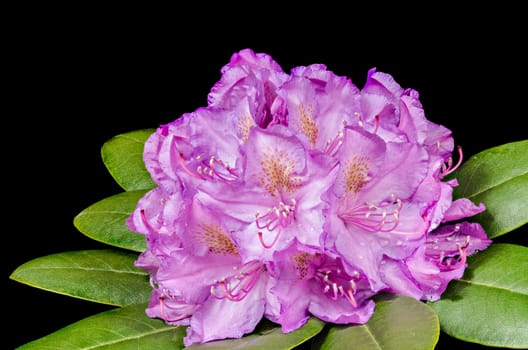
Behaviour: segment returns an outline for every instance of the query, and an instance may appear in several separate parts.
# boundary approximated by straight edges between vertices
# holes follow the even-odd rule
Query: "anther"
[[[384,202],[376,205],[365,203],[364,205],[356,207],[340,215],[340,216],[346,223],[353,224],[369,231],[376,232],[389,232],[394,230],[397,226],[399,222],[399,214],[403,205],[400,199],[398,198],[389,202]]]
[[[186,164],[182,154],[178,152],[177,157],[178,162],[184,171],[192,177],[198,178],[198,179],[202,180],[206,179],[199,174],[197,174],[189,169]]]
[[[278,206],[271,208],[267,210],[266,214],[262,215],[257,211],[255,215],[256,219],[256,224],[257,228],[262,229],[266,229],[269,231],[274,231],[278,227],[284,228],[290,224],[294,219],[294,213],[296,205],[295,199],[292,199],[289,205],[280,202]]]
[[[340,132],[339,130],[334,138],[335,139],[329,139],[326,144],[326,147],[324,151],[327,155],[334,156],[337,152],[337,151],[343,142],[344,137],[344,133],[341,129]]]
[[[221,280],[211,286],[210,294],[219,299],[227,299],[233,301],[238,301],[243,300],[256,284],[262,270],[262,264],[255,262],[251,262],[241,267],[241,272],[237,274]]]

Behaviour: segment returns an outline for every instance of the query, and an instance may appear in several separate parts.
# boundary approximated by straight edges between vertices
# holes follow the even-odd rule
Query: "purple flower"
[[[446,213],[444,221],[448,221],[429,233],[428,234],[425,244],[421,246],[408,258],[400,260],[384,259],[381,270],[385,281],[390,287],[390,291],[420,299],[433,301],[438,300],[451,280],[461,278],[465,270],[467,257],[478,251],[487,248],[491,243],[481,225],[477,223],[463,222],[458,221],[481,212],[486,208],[482,205],[476,206],[467,199],[459,199],[453,203]],[[456,221],[459,223],[449,223],[449,221]]]
[[[267,277],[265,265],[258,261],[242,263],[237,246],[232,240],[229,231],[212,211],[196,200],[174,207],[170,202],[175,195],[169,198],[159,197],[159,189],[153,189],[141,200],[127,223],[136,230],[146,234],[148,249],[136,260],[136,265],[150,272],[153,291],[147,311],[147,315],[164,319],[167,323],[175,325],[190,325],[187,336],[184,341],[186,345],[227,337],[237,338],[253,330],[264,314],[266,294]],[[216,314],[223,314],[224,322],[217,322]],[[154,208],[149,208],[150,203],[155,203]]]
[[[251,130],[248,141],[241,147],[241,153],[246,155],[244,164],[240,170],[242,181],[226,186],[218,186],[214,184],[207,184],[201,187],[202,192],[197,196],[211,208],[215,208],[224,221],[232,226],[233,238],[241,248],[240,253],[244,261],[259,260],[265,262],[271,261],[274,251],[283,249],[295,238],[304,244],[313,245],[320,245],[324,222],[323,209],[326,204],[319,199],[333,181],[332,165],[326,156],[313,157],[294,134],[283,125],[275,125],[266,129],[256,128]]]
[[[381,292],[399,293],[421,300],[438,300],[451,280],[461,277],[466,267],[466,257],[492,244],[481,226],[464,220],[486,209],[464,198],[453,201],[452,191],[457,179],[443,180],[462,162],[462,151],[458,148],[458,162],[453,161],[454,142],[449,129],[427,120],[416,90],[402,88],[389,74],[370,69],[363,89],[356,87],[349,78],[336,75],[321,64],[295,67],[288,74],[268,55],[245,49],[233,55],[208,96],[208,104],[158,128],[146,141],[143,155],[146,166],[157,186],[141,199],[126,223],[131,230],[146,235],[147,248],[135,263],[149,272],[153,289],[147,312],[147,316],[164,319],[168,324],[188,326],[185,346],[226,338],[238,338],[252,331],[263,316],[281,326],[284,333],[300,328],[312,315],[327,322],[343,324],[367,322],[375,308],[372,297]]]
[[[283,119],[281,102],[277,98],[277,89],[290,78],[282,69],[268,54],[256,54],[248,48],[232,55],[230,62],[221,69],[222,77],[212,88],[208,96],[208,106],[230,110],[233,114],[232,119],[247,137],[247,133],[254,124],[264,128],[278,122]]]
[[[313,315],[325,321],[342,324],[353,323],[366,323],[374,311],[374,302],[368,298],[375,294],[369,287],[366,277],[353,266],[345,266],[340,258],[326,255],[319,249],[306,246],[294,241],[286,249],[276,252],[270,273],[273,277],[269,297],[270,306],[266,316],[271,320],[281,324],[283,332],[289,332],[298,328],[307,321],[309,316]]]

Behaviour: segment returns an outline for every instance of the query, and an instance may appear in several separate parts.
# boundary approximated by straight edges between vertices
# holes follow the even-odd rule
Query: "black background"
[[[433,8],[427,12],[402,16],[390,11],[308,7],[287,10],[268,6],[266,13],[241,7],[224,7],[225,12],[240,11],[229,17],[204,5],[200,11],[158,9],[151,12],[141,8],[36,8],[13,11],[4,46],[4,88],[3,149],[4,197],[3,214],[2,293],[7,330],[2,331],[2,348],[14,348],[109,307],[43,291],[11,280],[7,277],[22,263],[41,256],[65,251],[106,247],[82,235],[73,226],[73,217],[91,204],[121,191],[102,163],[99,150],[105,141],[118,134],[144,128],[154,128],[206,104],[206,94],[220,76],[220,70],[234,52],[247,48],[270,54],[287,73],[293,66],[323,63],[336,74],[349,76],[358,87],[362,87],[368,70],[373,67],[393,75],[400,85],[418,90],[427,118],[452,129],[456,144],[463,146],[465,160],[483,149],[526,138],[526,100],[527,62],[525,27],[517,17],[520,9],[492,8],[466,10]],[[443,334],[436,349],[445,349],[457,342]],[[519,230],[502,239],[527,245]]]

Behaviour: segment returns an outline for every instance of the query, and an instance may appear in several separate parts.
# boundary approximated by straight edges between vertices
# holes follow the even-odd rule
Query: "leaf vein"
[[[511,293],[517,294],[522,296],[526,296],[528,294],[521,291],[513,290],[505,288],[507,287],[502,287],[486,283],[476,281],[472,280],[467,280],[462,278],[456,280],[471,285],[480,286],[498,290],[505,291]]]
[[[85,348],[87,350],[92,349],[96,349],[101,346],[112,345],[136,339],[139,339],[145,336],[150,335],[166,332],[164,331],[173,331],[173,329],[167,328],[162,328],[160,329],[154,329],[154,331],[149,332],[145,332],[139,335],[135,336],[129,336],[125,338],[117,339],[113,341],[106,342],[98,344],[97,345]]]
[[[34,271],[47,270],[72,270],[77,271],[75,270],[92,271],[99,271],[117,273],[121,273],[137,275],[146,275],[147,273],[140,270],[119,270],[111,268],[112,269],[97,268],[93,268],[83,267],[78,265],[78,267],[71,267],[51,266],[29,267],[25,268],[25,271],[29,271],[34,270]]]
[[[378,349],[382,350],[382,348],[378,341],[377,341],[375,336],[374,334],[368,326],[369,325],[365,325],[365,328],[368,334],[372,339],[374,343],[378,348]]]

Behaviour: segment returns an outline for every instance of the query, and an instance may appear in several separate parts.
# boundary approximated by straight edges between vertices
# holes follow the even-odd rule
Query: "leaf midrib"
[[[118,215],[129,215],[132,213],[112,210],[102,210],[93,209],[89,210],[86,210],[88,211],[79,214],[78,216],[95,215],[107,214]]]
[[[528,174],[528,170],[525,171],[525,172],[506,178],[503,181],[491,184],[490,185],[489,187],[483,188],[473,193],[465,195],[468,196],[466,197],[472,198],[493,189],[494,188],[502,185],[519,177],[520,177],[524,176]],[[467,183],[471,183],[474,176],[479,176],[477,175],[481,173],[480,172],[479,170],[483,167],[481,166],[477,166],[472,173],[468,178],[468,179]]]
[[[472,285],[480,287],[484,287],[497,290],[504,291],[509,293],[516,294],[522,296],[527,296],[528,294],[528,293],[524,293],[521,291],[507,289],[504,287],[502,287],[485,283],[472,280],[468,280],[461,278],[462,279],[457,279],[456,281],[468,284],[468,285]]]
[[[76,270],[89,271],[108,272],[117,273],[122,273],[138,275],[143,275],[141,276],[147,275],[147,273],[140,270],[136,271],[137,270],[120,270],[110,269],[98,268],[78,267],[74,267],[46,266],[41,266],[39,267],[28,267],[24,268],[25,271],[32,270],[38,271],[39,270],[51,270],[55,269],[60,270],[71,270],[78,271]]]
[[[150,335],[157,334],[169,331],[174,331],[175,327],[171,328],[167,328],[157,329],[152,330],[154,331],[142,333],[141,335],[136,336],[132,336],[112,341],[101,343],[97,345],[90,347],[82,348],[87,350],[92,349],[97,349],[98,347],[111,345],[120,343],[132,340],[137,339]],[[138,320],[134,319],[133,320],[137,322],[137,321]]]
[[[124,134],[120,134],[115,137],[115,139],[124,138],[122,139],[133,140],[131,141],[138,143],[143,144],[146,142],[141,139],[130,136],[132,135]]]
[[[371,328],[367,325],[365,325],[365,327],[369,336],[371,337],[375,344],[378,348],[378,349],[382,350],[382,348],[378,341],[377,340],[374,333],[372,332]]]

